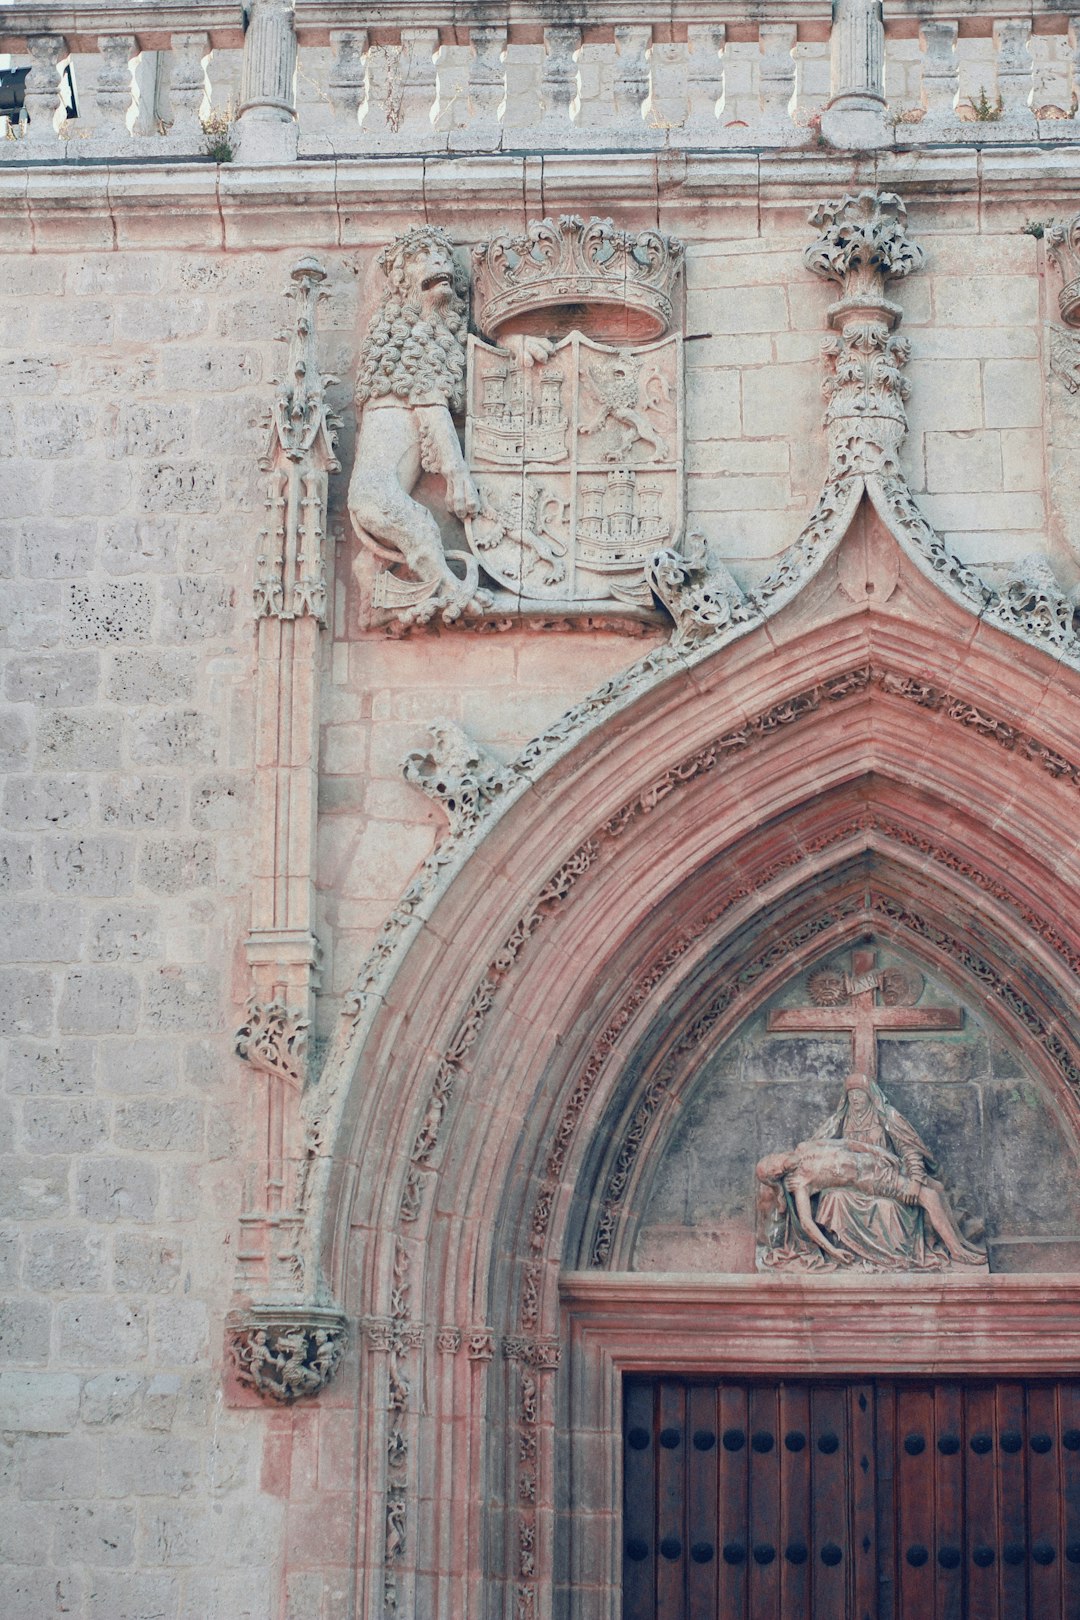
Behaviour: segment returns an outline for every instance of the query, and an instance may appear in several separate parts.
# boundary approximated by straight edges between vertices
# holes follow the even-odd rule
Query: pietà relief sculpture
[[[853,1066],[836,1109],[804,1139],[791,1148],[768,1154],[757,1163],[759,1269],[917,1271],[988,1266],[985,1249],[965,1234],[949,1200],[932,1152],[908,1120],[890,1103],[875,1078],[878,1032],[924,1032],[962,1028],[959,1009],[916,1006],[924,989],[922,975],[907,967],[878,968],[874,950],[853,951],[851,973],[831,967],[809,975],[808,986],[813,1007],[785,1008],[769,1016],[770,1031],[845,1031],[851,1035]]]

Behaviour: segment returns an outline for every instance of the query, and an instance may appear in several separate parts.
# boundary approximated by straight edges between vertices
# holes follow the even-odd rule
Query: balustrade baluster
[[[921,97],[925,113],[923,124],[941,124],[955,119],[959,80],[956,52],[958,26],[956,22],[926,21],[921,25],[919,36],[923,51]]]
[[[512,145],[521,140],[525,131],[534,131],[541,121],[542,109],[541,91],[544,57],[544,46],[536,44],[508,43],[505,54],[505,108],[502,118],[505,139]]]
[[[354,137],[358,137],[360,110],[366,95],[366,72],[365,57],[368,41],[367,30],[335,30],[330,33],[331,45],[334,51],[334,60],[328,79],[328,91],[332,113],[338,124]]]
[[[166,65],[167,95],[170,115],[169,136],[173,142],[197,150],[204,141],[202,121],[203,113],[209,110],[209,84],[205,66],[211,55],[210,39],[206,33],[174,33],[171,38],[171,48]]]
[[[1031,107],[1037,119],[1060,120],[1069,118],[1071,114],[1071,92],[1068,37],[1057,35],[1032,36],[1029,47],[1032,53],[1032,78]]]
[[[1031,31],[1030,20],[995,21],[993,32],[997,55],[997,88],[1002,120],[1011,126],[1033,127],[1035,122],[1031,102],[1033,61],[1029,50]]]
[[[544,58],[541,85],[541,110],[542,120],[565,138],[567,127],[572,119],[578,92],[578,69],[576,55],[582,44],[582,33],[579,28],[565,27],[545,27],[544,32],[546,54]]]
[[[476,26],[471,29],[471,56],[469,65],[468,96],[469,117],[465,130],[451,135],[450,145],[456,149],[465,146],[487,150],[496,148],[501,141],[500,114],[506,91],[506,77],[502,58],[506,43],[506,29],[500,26]]]
[[[440,49],[435,61],[436,93],[432,123],[437,130],[447,132],[461,130],[469,126],[470,116],[468,88],[472,54],[471,45],[445,44]]]
[[[686,30],[689,55],[688,73],[689,109],[686,125],[688,136],[716,140],[718,133],[718,114],[722,102],[725,117],[733,116],[727,112],[727,75],[728,57],[725,25],[693,25]]]
[[[131,108],[134,92],[131,76],[131,64],[140,51],[134,34],[105,34],[97,39],[97,47],[100,51],[100,61],[94,98],[97,114],[96,138],[105,146],[120,147],[128,138]]]
[[[652,26],[626,25],[615,28],[616,58],[613,88],[613,96],[618,128],[618,139],[643,139],[648,133],[642,117],[649,90],[649,55],[652,38]]]
[[[403,28],[401,32],[400,81],[401,98],[399,131],[404,144],[415,145],[419,142],[425,145],[434,145],[432,116],[436,98],[436,77],[435,54],[439,47],[438,30],[431,28]]]
[[[759,91],[762,119],[769,134],[786,133],[792,129],[791,108],[795,84],[795,64],[793,54],[798,29],[793,23],[761,24],[759,31]]]
[[[614,108],[615,46],[613,42],[588,42],[583,44],[577,54],[578,101],[579,107],[575,121],[577,129],[582,132],[610,131],[614,120]]]
[[[647,126],[662,134],[677,130],[686,123],[690,112],[689,81],[689,51],[686,43],[655,43],[651,49],[649,93],[645,108]]]
[[[31,60],[31,67],[25,82],[24,111],[29,125],[24,134],[29,146],[55,156],[58,126],[61,121],[60,72],[58,65],[68,49],[62,35],[34,35],[27,38],[27,50]]]

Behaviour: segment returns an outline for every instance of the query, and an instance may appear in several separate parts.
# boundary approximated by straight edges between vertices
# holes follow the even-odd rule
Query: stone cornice
[[[332,249],[382,244],[397,220],[414,222],[419,212],[474,237],[490,223],[563,210],[661,208],[664,220],[692,240],[701,228],[693,218],[710,200],[745,204],[747,218],[729,220],[731,237],[756,234],[756,208],[801,209],[832,189],[867,184],[900,189],[916,210],[921,199],[977,199],[984,209],[1073,212],[1080,204],[1075,148],[1030,144],[982,149],[951,147],[893,152],[855,164],[828,152],[738,151],[727,153],[562,153],[545,155],[407,156],[313,160],[259,168],[198,162],[43,162],[0,166],[0,252],[116,247],[278,248],[295,246],[297,213],[303,211],[305,246]]]
[[[111,35],[134,35],[142,49],[166,48],[173,32],[206,32],[216,48],[242,44],[244,29],[244,6],[223,0],[133,0],[85,0],[79,4],[54,5],[10,0],[0,19],[0,51],[18,47],[16,43],[36,35],[62,35],[70,48],[77,48],[82,39],[91,42],[88,48],[96,49],[97,37]]]
[[[749,12],[743,0],[667,0],[654,17],[640,0],[584,0],[564,5],[552,0],[472,0],[466,7],[453,0],[371,0],[358,18],[355,0],[295,0],[296,27],[301,38],[344,29],[435,28],[448,41],[477,27],[530,28],[549,26],[590,28],[661,23],[676,32],[695,25],[757,26],[758,22],[789,23],[827,31],[831,16],[831,0],[774,0]],[[79,4],[45,4],[38,0],[11,0],[6,8],[0,43],[42,33],[82,36],[133,32],[140,37],[196,28],[239,38],[243,31],[243,6],[204,0],[159,4],[154,0],[84,0]],[[1071,11],[1057,0],[1030,0],[1020,9],[1014,0],[921,0],[916,10],[909,0],[884,0],[884,20],[900,29],[934,18],[971,23],[976,31],[989,33],[994,19],[1013,19],[1020,11],[1034,22],[1037,32],[1065,32]]]

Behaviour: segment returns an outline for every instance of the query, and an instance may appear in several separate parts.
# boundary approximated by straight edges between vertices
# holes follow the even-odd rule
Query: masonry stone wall
[[[249,983],[242,953],[252,876],[254,571],[264,492],[256,463],[288,318],[283,288],[308,229],[300,207],[227,252],[169,246],[167,225],[111,249],[105,191],[89,197],[96,242],[28,244],[17,225],[0,260],[0,443],[3,849],[0,859],[0,1031],[5,1039],[0,1131],[0,1480],[0,1612],[14,1619],[66,1612],[94,1620],[276,1620],[283,1562],[291,1564],[285,1607],[296,1620],[351,1613],[347,1582],[328,1580],[326,1561],[347,1568],[352,1523],[303,1514],[319,1487],[353,1504],[352,1393],[285,1433],[275,1413],[222,1399],[223,1339],[260,1084],[232,1050]],[[445,715],[504,759],[664,633],[420,630],[399,639],[371,626],[364,593],[371,572],[343,513],[353,429],[350,394],[381,224],[372,212],[355,251],[318,244],[330,293],[319,314],[323,363],[345,421],[329,510],[339,561],[325,665],[317,878],[324,963],[318,1032],[327,1038],[366,950],[442,827],[442,814],[401,779],[401,758]],[[913,349],[906,466],[911,486],[955,549],[992,575],[1034,550],[1048,550],[1065,587],[1078,579],[1072,464],[1080,406],[1048,366],[1052,298],[1043,245],[1015,198],[995,210],[968,192],[911,202],[910,229],[927,251],[927,268],[898,291]],[[830,292],[804,270],[805,200],[763,207],[760,195],[738,199],[720,219],[705,207],[669,222],[689,239],[686,300],[689,526],[707,532],[745,589],[758,583],[804,522],[824,475],[819,349]]]

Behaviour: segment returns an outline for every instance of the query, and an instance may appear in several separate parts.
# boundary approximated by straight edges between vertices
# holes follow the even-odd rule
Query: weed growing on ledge
[[[207,138],[205,150],[208,156],[219,164],[231,162],[235,154],[230,140],[233,112],[231,104],[224,109],[208,112],[201,120],[203,131]]]
[[[982,122],[996,122],[1002,117],[1003,109],[1003,99],[999,93],[996,103],[991,103],[986,95],[985,86],[981,86],[978,100],[969,99],[967,104],[971,109],[975,121]]]

